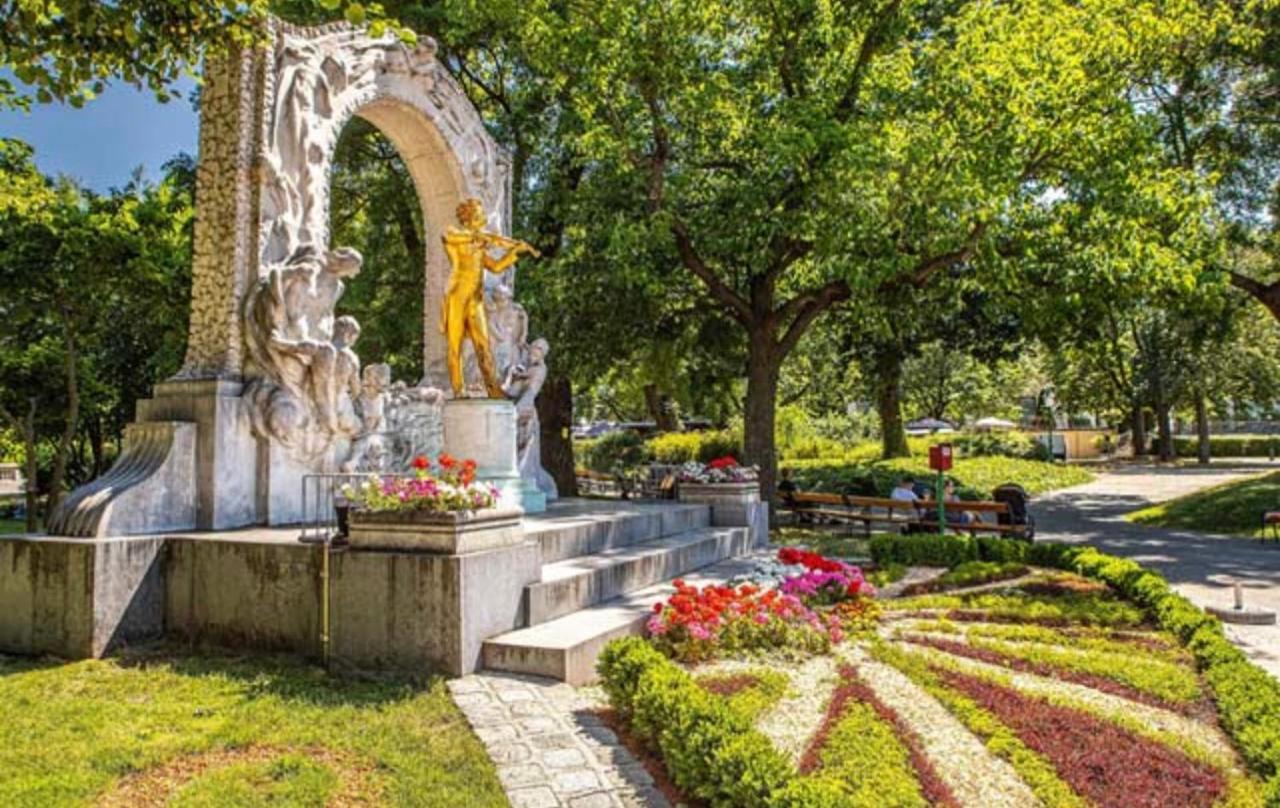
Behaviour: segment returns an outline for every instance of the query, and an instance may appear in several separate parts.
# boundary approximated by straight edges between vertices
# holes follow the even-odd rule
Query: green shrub
[[[936,473],[929,470],[924,456],[875,461],[840,459],[800,460],[784,464],[793,470],[793,477],[802,490],[836,492],[867,496],[888,496],[898,480],[905,475],[910,475],[921,481],[931,481]],[[1032,495],[1093,480],[1093,475],[1081,467],[1004,457],[963,457],[956,460],[950,476],[956,481],[958,496],[963,500],[987,500],[994,488],[1005,483],[1018,483]]]
[[[847,704],[820,753],[821,767],[824,777],[831,777],[843,785],[845,793],[843,804],[858,806],[894,806],[898,808],[924,808],[928,804],[923,795],[907,748],[898,738],[893,726],[879,717],[874,708],[864,703],[852,702]]]
[[[658,749],[674,783],[687,794],[718,806],[764,807],[770,804],[770,798],[797,775],[794,768],[764,735],[753,729],[748,718],[698,685],[691,675],[658,653],[640,638],[625,638],[609,644],[602,652],[598,667],[603,687],[615,711],[628,716],[635,734]]]
[[[649,439],[645,445],[647,455],[656,462],[667,464],[678,464],[695,461],[704,463],[726,455],[741,456],[742,448],[741,435],[731,430],[709,430],[704,431],[662,434]]]
[[[965,433],[953,436],[951,442],[960,457],[976,457],[999,456],[1032,460],[1046,461],[1050,459],[1048,447],[1025,433],[1009,431],[1003,432]]]
[[[1280,453],[1280,435],[1218,435],[1210,437],[1210,455],[1218,458],[1261,457]],[[1192,437],[1174,436],[1174,452],[1181,457],[1196,457],[1198,453],[1198,438]]]
[[[871,558],[878,565],[900,564],[910,566],[954,567],[966,561],[977,560],[977,545],[972,538],[963,536],[881,534],[872,538],[870,546]]]
[[[578,448],[583,449],[580,463],[591,471],[607,474],[625,473],[651,460],[643,437],[637,433],[629,431],[612,432],[592,441],[582,441]]]

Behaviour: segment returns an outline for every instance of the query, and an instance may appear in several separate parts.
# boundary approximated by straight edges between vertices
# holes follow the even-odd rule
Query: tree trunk
[[[70,325],[66,320],[68,316],[64,314],[63,332],[65,353],[64,364],[66,379],[67,407],[64,429],[56,450],[53,468],[50,479],[47,507],[47,514],[51,514],[62,497],[70,451],[78,427],[79,409],[78,366],[78,350]]]
[[[560,496],[578,496],[572,435],[573,415],[572,387],[568,377],[557,375],[549,377],[536,401],[540,424],[541,454],[542,465],[555,481]]]
[[[29,401],[29,409],[22,425],[22,438],[24,443],[25,461],[25,478],[26,532],[33,533],[39,529],[38,508],[39,501],[38,492],[38,464],[35,422],[38,401],[33,396]]]
[[[1171,406],[1162,398],[1158,398],[1156,405],[1158,424],[1158,459],[1163,462],[1170,462],[1176,459],[1173,443],[1171,415]]]
[[[1134,402],[1132,416],[1133,453],[1135,457],[1140,457],[1148,454],[1147,439],[1147,434],[1145,422],[1144,408],[1141,402]]]
[[[646,384],[643,389],[646,407],[650,416],[654,421],[659,432],[667,432],[680,431],[681,425],[675,411],[674,403],[670,397],[662,393],[656,384]]]
[[[886,347],[876,351],[874,364],[876,405],[880,421],[882,437],[882,454],[884,458],[907,457],[910,453],[902,416],[901,386],[903,363],[902,354],[893,347]]]
[[[1209,464],[1211,459],[1211,447],[1209,423],[1207,406],[1204,393],[1197,391],[1195,399],[1195,409],[1197,436],[1197,447],[1198,463],[1203,464]]]
[[[754,327],[750,335],[748,355],[748,376],[744,417],[743,462],[758,466],[760,471],[761,495],[766,501],[773,496],[776,477],[776,446],[775,435],[776,403],[782,356],[775,346],[773,336],[768,329]]]

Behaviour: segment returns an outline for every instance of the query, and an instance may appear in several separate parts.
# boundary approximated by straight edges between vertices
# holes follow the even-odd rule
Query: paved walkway
[[[513,808],[621,808],[640,805],[667,808],[669,804],[640,762],[627,750],[594,712],[597,705],[590,689],[580,690],[546,678],[485,672],[449,681],[450,692],[497,766],[497,772]]]
[[[1243,538],[1147,527],[1124,521],[1125,514],[1154,503],[1262,472],[1280,470],[1280,463],[1259,462],[1166,468],[1147,466],[1122,467],[1099,474],[1095,481],[1038,498],[1032,505],[1037,521],[1038,539],[1090,543],[1113,555],[1130,557],[1163,573],[1176,590],[1199,605],[1231,606],[1233,584],[1238,581],[1245,587],[1245,603],[1280,611],[1280,546]],[[1280,678],[1280,626],[1227,626],[1227,635],[1261,666]]]

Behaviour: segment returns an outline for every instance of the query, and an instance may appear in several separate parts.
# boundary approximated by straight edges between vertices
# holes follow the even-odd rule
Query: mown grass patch
[[[838,529],[815,527],[783,526],[772,529],[770,536],[771,543],[776,546],[804,546],[825,556],[846,559],[866,559],[870,553],[870,539],[860,535],[851,535],[847,529]]]
[[[1262,536],[1261,516],[1264,511],[1280,509],[1280,471],[1226,483],[1205,489],[1130,513],[1126,518],[1135,523],[1155,527],[1255,537]]]
[[[987,499],[994,488],[1007,482],[1022,485],[1031,495],[1090,482],[1095,476],[1084,467],[1005,457],[973,457],[957,459],[949,476],[956,480],[963,498]],[[887,496],[898,478],[906,474],[925,480],[932,479],[935,473],[929,470],[927,457],[914,457],[870,462],[824,459],[796,461],[787,464],[793,471],[794,478],[802,490],[841,492]]]
[[[115,659],[60,663],[0,656],[0,805],[87,805],[119,786],[125,778],[190,759],[253,746],[279,750],[279,754],[251,761],[230,758],[226,767],[201,768],[181,792],[196,805],[237,806],[270,798],[342,791],[343,771],[362,770],[363,796],[383,805],[421,805],[426,794],[437,806],[501,806],[507,803],[490,761],[439,678],[423,684],[340,680],[291,657],[182,653],[169,648],[130,653]],[[290,798],[273,804],[311,804]]]
[[[1136,627],[1144,625],[1147,619],[1142,609],[1107,592],[1063,592],[1052,596],[1025,593],[1015,589],[957,595],[933,594],[887,601],[884,609],[894,613],[910,613],[926,610],[941,610],[947,619],[966,621],[1024,623],[1055,626],[1080,625],[1111,627]]]

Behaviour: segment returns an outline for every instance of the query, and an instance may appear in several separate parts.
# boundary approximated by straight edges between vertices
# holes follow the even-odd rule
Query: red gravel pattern
[[[1227,786],[1223,775],[1212,767],[1196,762],[1172,748],[1130,732],[1087,714],[1050,704],[978,678],[939,669],[940,679],[948,686],[968,696],[1008,726],[1029,747],[1049,760],[1066,783],[1100,808],[1211,808]]]
[[[746,673],[723,676],[710,676],[697,680],[700,687],[704,690],[715,695],[727,698],[742,692],[759,684],[760,680],[758,676]]]
[[[802,774],[808,774],[819,768],[821,752],[849,702],[856,701],[864,703],[871,707],[881,719],[892,725],[899,739],[908,750],[910,762],[915,771],[924,797],[929,804],[949,808],[960,808],[959,802],[928,759],[918,736],[896,712],[883,703],[858,675],[856,668],[846,665],[840,669],[841,682],[833,692],[824,721],[812,738],[799,763],[799,769]]]
[[[1005,655],[990,649],[975,647],[961,642],[932,637],[906,637],[905,641],[955,655],[1005,667],[1014,670],[1070,682],[1143,704],[1187,715],[1200,716],[1204,711],[1204,704],[1200,702],[1171,702],[1133,688],[1111,679],[1093,674],[1063,668],[1040,662],[1034,662]]]

